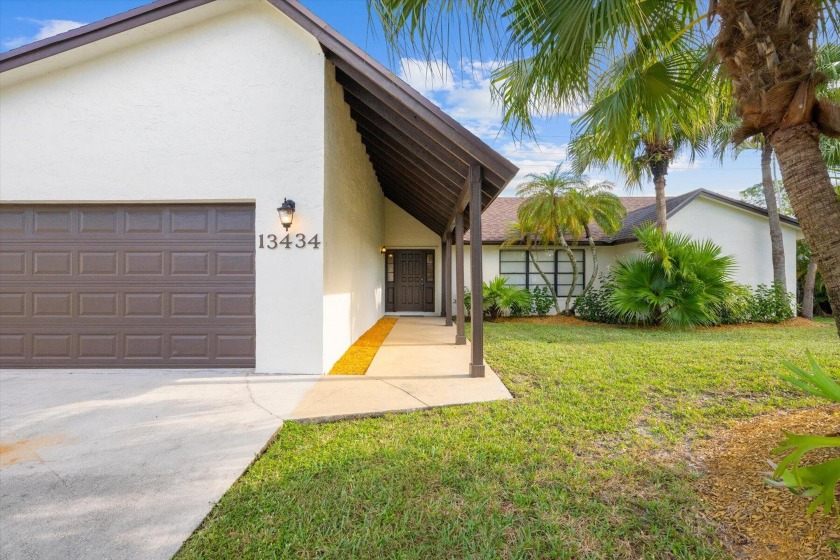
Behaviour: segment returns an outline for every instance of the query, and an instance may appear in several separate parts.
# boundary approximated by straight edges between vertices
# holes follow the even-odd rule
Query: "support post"
[[[446,232],[443,247],[443,264],[442,268],[443,280],[442,289],[444,301],[443,302],[442,312],[445,318],[445,326],[452,326],[452,273],[451,269],[452,261],[452,237],[451,232]]]
[[[478,164],[472,164],[469,171],[470,197],[469,208],[470,212],[471,284],[471,350],[470,377],[484,377],[485,373],[484,358],[483,299],[482,237],[481,206],[482,167]]]
[[[456,248],[455,267],[456,317],[456,345],[466,345],[466,340],[465,329],[464,286],[464,218],[462,212],[457,212],[455,220],[455,244]]]

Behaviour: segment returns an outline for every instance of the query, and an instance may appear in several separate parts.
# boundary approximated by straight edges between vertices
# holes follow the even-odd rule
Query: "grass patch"
[[[382,317],[351,346],[333,366],[330,371],[329,375],[364,375],[372,362],[378,350],[398,320],[392,317]]]
[[[499,323],[486,325],[486,359],[517,397],[514,401],[479,404],[322,425],[286,424],[278,439],[222,499],[177,556],[180,560],[203,558],[575,558],[728,558],[712,527],[701,516],[702,505],[694,487],[698,476],[690,451],[692,442],[736,421],[773,410],[813,405],[819,401],[803,398],[772,376],[783,358],[803,364],[808,348],[832,376],[840,376],[840,345],[832,328],[749,328],[684,332],[567,325]]]

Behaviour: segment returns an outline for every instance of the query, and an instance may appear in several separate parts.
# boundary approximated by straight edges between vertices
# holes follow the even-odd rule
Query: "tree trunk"
[[[569,260],[572,267],[572,279],[570,288],[566,298],[564,313],[566,315],[571,315],[571,302],[576,284],[578,273],[577,265],[574,253],[566,241],[563,234],[558,235],[561,245]]]
[[[658,173],[654,175],[654,181],[656,201],[656,226],[664,236],[666,232],[667,228],[667,210],[665,190],[666,184],[666,173]]]
[[[825,162],[819,147],[819,132],[812,123],[780,129],[771,138],[772,145],[777,155],[785,188],[809,246],[820,270],[834,314],[837,330],[840,337],[840,203],[832,187]]]
[[[554,289],[553,284],[547,277],[538,263],[534,257],[533,251],[528,250],[529,254],[532,264],[534,265],[553,297],[554,305],[557,314],[560,314],[560,309],[557,295]]]
[[[814,293],[817,270],[817,261],[812,255],[809,261],[803,284],[803,296],[801,312],[803,317],[812,320],[814,315]]]
[[[763,190],[769,221],[773,274],[774,282],[780,285],[787,291],[787,286],[785,268],[785,259],[784,246],[775,187],[772,177],[772,168],[771,168],[773,149],[769,142],[765,141],[762,149],[761,160]]]
[[[598,272],[599,264],[596,250],[596,246],[588,225],[584,226],[586,235],[588,240],[592,256],[593,268],[591,276],[588,283],[584,289],[583,294],[587,293],[593,286]]]

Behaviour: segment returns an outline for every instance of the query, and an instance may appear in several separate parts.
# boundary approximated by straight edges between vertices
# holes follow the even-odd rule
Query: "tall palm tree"
[[[759,151],[761,155],[761,167],[763,198],[763,205],[768,211],[774,281],[786,288],[786,262],[781,225],[779,217],[781,210],[778,203],[776,183],[773,179],[772,165],[773,147],[762,132],[736,146],[732,146],[730,141],[733,133],[740,127],[740,120],[732,110],[727,109],[720,112],[722,120],[710,123],[713,149],[721,161],[730,151],[736,159],[740,153],[747,149]],[[817,93],[836,101],[840,101],[840,43],[826,43],[817,50],[816,70],[826,76],[825,82],[817,87]],[[821,141],[821,150],[830,170],[833,160],[840,159],[834,150],[840,147],[840,142],[822,136]],[[720,100],[728,104],[733,104],[733,99]],[[816,261],[813,266],[815,271]]]
[[[642,62],[668,56],[677,42],[686,41],[711,45],[732,88],[735,105],[742,122],[732,138],[735,144],[762,132],[777,155],[784,183],[804,234],[818,260],[833,307],[840,310],[840,202],[835,197],[819,144],[821,135],[840,137],[840,104],[816,93],[816,87],[824,78],[816,70],[816,40],[836,35],[840,12],[837,0],[647,0],[639,3],[622,0],[368,0],[384,25],[386,39],[398,47],[422,48],[426,55],[448,46],[453,15],[467,38],[488,36],[496,59],[508,61],[494,73],[496,93],[503,105],[504,122],[511,130],[534,134],[533,117],[590,101],[594,90],[617,58],[641,46],[649,53]],[[684,96],[688,107],[697,105],[688,88]],[[840,336],[840,313],[836,316],[837,329]],[[716,26],[706,27],[705,22],[716,20]]]
[[[581,172],[591,167],[611,167],[625,176],[628,189],[641,188],[646,180],[653,180],[656,199],[656,227],[664,233],[667,227],[666,180],[670,165],[679,153],[688,154],[693,161],[696,152],[703,149],[704,122],[712,117],[710,112],[719,105],[705,102],[687,106],[684,99],[715,99],[716,87],[701,50],[681,47],[662,59],[650,59],[640,67],[639,62],[645,54],[640,46],[615,63],[593,94],[592,104],[573,124],[573,138],[569,148],[575,170]]]
[[[710,133],[713,150],[721,161],[731,152],[734,159],[747,150],[760,151],[760,168],[762,180],[756,187],[761,186],[761,206],[767,209],[771,248],[771,258],[774,282],[782,286],[786,289],[787,285],[786,274],[786,262],[780,216],[781,210],[779,205],[777,183],[773,178],[772,164],[773,160],[773,149],[771,144],[764,138],[763,134],[759,134],[735,147],[731,146],[730,140],[732,134],[740,125],[740,120],[733,116],[724,122],[710,123],[712,129]]]
[[[596,224],[608,235],[613,235],[621,229],[627,212],[620,199],[611,192],[614,187],[612,183],[607,181],[591,184],[586,176],[582,174],[578,186],[568,188],[565,198],[569,220],[568,232],[575,238],[579,238],[582,232],[585,236],[589,245],[593,262],[592,273],[582,293],[591,289],[597,277],[599,269],[599,262],[595,242],[591,229],[592,224]]]

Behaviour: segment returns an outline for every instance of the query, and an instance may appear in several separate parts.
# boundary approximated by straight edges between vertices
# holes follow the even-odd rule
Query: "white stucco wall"
[[[725,254],[734,255],[738,268],[734,279],[740,283],[753,286],[773,283],[771,248],[768,219],[764,216],[711,199],[700,196],[669,219],[669,230],[690,234],[696,238],[708,238],[720,246]],[[796,293],[796,240],[800,234],[798,228],[782,223],[786,265],[787,292]]]
[[[380,251],[383,241],[384,209],[384,197],[343,95],[343,89],[335,80],[335,68],[326,62],[325,133],[324,254],[323,354],[324,370],[328,371],[349,346],[383,315],[384,305],[383,293],[384,281],[383,259]]]
[[[435,251],[435,315],[440,313],[442,288],[440,280],[442,267],[441,248],[441,237],[435,233],[390,200],[386,199],[384,206],[384,234],[383,245],[389,249],[429,249]],[[384,274],[384,259],[381,265]]]
[[[314,373],[323,371],[323,257],[331,240],[324,234],[324,56],[316,40],[275,9],[259,0],[227,0],[206,5],[0,75],[0,195],[5,202],[105,202],[250,201],[256,204],[256,234],[282,233],[276,209],[285,196],[298,203],[291,234],[319,235],[324,241],[323,249],[256,250],[256,369],[260,372]]]

